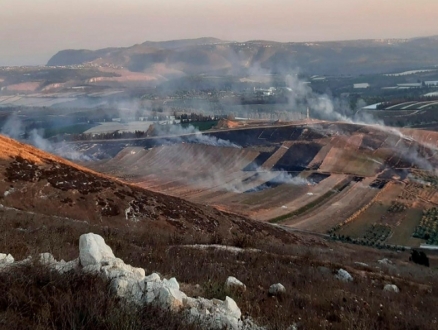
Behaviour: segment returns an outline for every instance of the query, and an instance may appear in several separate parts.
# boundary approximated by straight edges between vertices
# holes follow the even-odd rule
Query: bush
[[[414,249],[411,253],[410,261],[411,261],[417,264],[423,265],[427,267],[429,267],[429,259],[426,254],[422,251],[418,251]]]

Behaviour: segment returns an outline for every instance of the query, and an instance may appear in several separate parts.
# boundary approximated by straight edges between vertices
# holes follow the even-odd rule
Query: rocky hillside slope
[[[195,204],[176,198],[152,192],[95,172],[4,136],[0,136],[0,145],[2,152],[0,159],[0,210],[14,210],[23,212],[31,216],[35,214],[85,222],[92,225],[119,227],[146,227],[158,229],[170,233],[176,231],[180,233],[197,233],[207,235],[220,234],[225,237],[240,234],[252,235],[255,231],[261,235],[268,234],[281,239],[289,239],[293,237],[279,229],[268,226],[239,217],[221,212],[213,208]]]
[[[437,256],[429,251],[430,269],[409,262],[409,252],[385,251],[327,241],[313,235],[299,236],[290,234],[274,226],[262,224],[126,184],[7,138],[0,137],[1,154],[0,159],[0,268],[12,267],[0,273],[0,329],[69,329],[73,328],[116,329],[129,327],[133,329],[196,329],[200,327],[182,326],[180,314],[163,312],[146,303],[136,310],[122,300],[108,294],[113,291],[129,300],[132,292],[161,303],[172,301],[190,313],[220,316],[235,312],[232,322],[249,319],[268,329],[346,329],[435,329],[437,321],[437,279],[436,272]],[[110,248],[94,249],[77,238],[91,232],[101,235]],[[144,291],[132,290],[145,283]],[[238,289],[228,291],[230,283]],[[240,315],[231,300],[227,296],[237,303]],[[107,260],[95,259],[96,253]],[[143,275],[157,273],[151,278]],[[92,272],[85,275],[85,267]],[[164,279],[176,277],[178,281]]]

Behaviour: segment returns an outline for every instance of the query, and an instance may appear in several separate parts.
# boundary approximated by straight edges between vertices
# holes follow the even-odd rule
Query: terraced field
[[[419,217],[414,222],[407,220],[408,216],[438,204],[438,192],[431,183],[425,185],[425,180],[438,182],[431,170],[438,165],[438,133],[413,130],[397,130],[390,128],[343,123],[317,122],[311,123],[288,124],[226,129],[206,132],[199,141],[196,136],[181,136],[176,138],[146,139],[127,146],[111,159],[93,165],[94,168],[149,189],[207,205],[262,221],[276,223],[293,228],[321,233],[331,232],[350,237],[358,242],[373,241],[372,236],[384,237],[374,242],[381,244],[418,245],[422,240],[413,239],[410,232],[418,225]],[[399,213],[392,210],[403,209]]]

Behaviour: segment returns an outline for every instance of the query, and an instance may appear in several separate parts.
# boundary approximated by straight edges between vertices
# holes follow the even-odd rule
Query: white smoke
[[[294,176],[284,171],[280,171],[280,174],[274,178],[271,182],[284,184],[299,185],[312,185],[315,184],[311,181],[304,178],[300,176]]]
[[[31,130],[26,136],[25,126],[19,117],[14,114],[10,116],[1,129],[0,133],[9,137],[32,145],[40,149],[67,159],[79,161],[90,161],[90,158],[75,150],[72,146],[67,144],[64,142],[53,142],[43,137],[43,132],[36,129]]]
[[[162,135],[164,140],[166,136],[167,137],[172,137],[172,141],[175,141],[175,136],[177,141],[182,142],[186,141],[191,143],[195,143],[219,147],[226,147],[241,148],[240,146],[229,141],[220,139],[214,136],[202,133],[198,129],[191,125],[185,128],[178,125],[162,125],[156,124],[155,129],[158,134],[158,138]]]
[[[350,109],[350,105],[338,99],[334,99],[327,94],[318,94],[314,92],[310,86],[299,79],[297,74],[287,76],[286,80],[287,84],[293,91],[289,99],[289,103],[293,109],[297,109],[305,107],[309,107],[311,116],[316,117],[323,120],[336,121],[367,126],[388,133],[393,134],[406,141],[420,144],[437,152],[438,147],[417,141],[412,137],[403,133],[401,130],[395,127],[386,126],[382,120],[378,120],[368,113],[361,112],[360,110],[365,104],[361,99],[357,104],[354,112]],[[437,172],[429,160],[422,156],[416,149],[404,146],[404,144],[395,143],[389,147],[394,149],[399,156],[422,169]],[[324,130],[312,124],[312,129],[316,129],[321,134],[325,135]]]

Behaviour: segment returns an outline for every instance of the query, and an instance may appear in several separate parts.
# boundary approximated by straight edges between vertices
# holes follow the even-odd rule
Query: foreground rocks
[[[341,281],[345,282],[349,282],[353,281],[353,277],[345,270],[343,269],[339,269],[335,277],[336,278]]]
[[[68,262],[62,261],[56,261],[50,253],[39,254],[38,262],[47,266],[61,273],[67,272],[75,269],[84,273],[94,274],[100,276],[106,280],[110,281],[110,289],[113,294],[135,305],[152,304],[161,308],[183,313],[186,317],[187,322],[200,324],[203,328],[214,329],[262,329],[249,320],[241,321],[241,312],[235,301],[227,296],[224,301],[217,299],[205,299],[201,297],[195,298],[189,297],[180,290],[179,284],[175,278],[166,279],[155,273],[146,276],[144,269],[125,264],[121,259],[115,257],[111,248],[107,245],[102,237],[92,233],[81,235],[79,242],[79,258]],[[16,263],[11,255],[0,254],[0,268],[10,267],[14,265],[27,264],[34,262],[31,257]],[[234,277],[229,277],[224,285],[230,289],[246,290],[245,285]]]
[[[286,293],[286,289],[285,288],[281,283],[276,283],[278,284],[274,284],[269,287],[268,294],[271,296],[276,296],[281,295]]]
[[[224,289],[227,294],[236,293],[240,294],[246,291],[246,285],[236,278],[232,276],[229,276],[226,281],[224,285]]]
[[[12,264],[14,262],[14,258],[10,254],[6,254],[0,253],[0,268],[3,264],[3,266],[9,265],[7,264]]]
[[[396,285],[392,284],[386,284],[383,289],[385,291],[399,293],[399,289]]]

